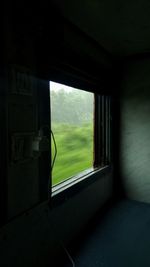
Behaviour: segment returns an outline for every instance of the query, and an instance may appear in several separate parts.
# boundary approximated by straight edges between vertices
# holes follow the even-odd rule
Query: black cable
[[[50,212],[47,213],[48,224],[50,224],[50,226],[54,233],[57,238],[58,241],[60,245],[63,249],[67,255],[70,262],[71,262],[72,266],[73,267],[75,267],[75,263],[70,253],[66,247],[66,246],[60,237],[59,232],[55,227],[56,227],[56,224],[54,222],[54,217],[49,216],[50,214]]]
[[[54,144],[55,150],[55,152],[51,167],[51,171],[52,171],[54,166],[57,154],[57,147],[55,139],[54,134],[52,130],[50,130]],[[49,126],[47,125],[43,125],[40,130],[44,130],[44,128],[48,130],[49,132]]]
[[[51,129],[51,133],[54,144],[55,152],[54,157],[52,161],[51,170],[52,171],[54,166],[57,154],[57,147],[54,135],[52,130]]]

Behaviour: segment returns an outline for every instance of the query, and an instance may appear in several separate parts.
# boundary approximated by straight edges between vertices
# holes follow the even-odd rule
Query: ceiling
[[[110,0],[65,0],[61,2],[61,9],[64,17],[66,18],[92,38],[96,41],[109,52],[113,55],[118,56],[125,56],[140,53],[150,52],[150,0],[125,0],[127,1],[117,0],[112,1]]]

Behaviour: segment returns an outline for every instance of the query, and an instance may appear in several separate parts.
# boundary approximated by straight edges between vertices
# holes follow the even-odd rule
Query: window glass
[[[52,185],[55,185],[69,178],[78,174],[83,171],[93,167],[93,139],[94,103],[94,94],[92,93],[70,87],[58,83],[50,82],[50,89],[51,111],[51,123],[52,135],[55,137],[52,140],[52,157],[54,161],[55,160],[52,171]],[[56,148],[57,150],[57,156],[56,153]]]

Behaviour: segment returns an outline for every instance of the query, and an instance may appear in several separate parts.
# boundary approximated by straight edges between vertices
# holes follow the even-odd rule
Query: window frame
[[[103,173],[111,169],[111,164],[111,96],[101,95],[91,91],[94,95],[94,125],[93,148],[93,168],[88,169],[72,177],[70,177],[56,185],[52,186],[52,169],[51,172],[51,196],[53,200],[57,198],[58,195],[61,195],[60,199],[67,199],[66,192],[70,191],[73,192],[84,186],[86,186],[89,184],[89,180],[91,180],[90,183],[95,181],[90,177],[96,173]],[[84,89],[79,90],[89,91],[90,90],[85,90],[85,86]],[[51,119],[50,121],[50,127],[51,125]],[[72,86],[71,84],[68,86]],[[53,81],[56,82],[58,81]]]
[[[111,161],[111,98],[112,97],[103,95],[95,94],[94,116],[95,117],[94,130],[94,168],[98,168],[110,165]]]
[[[103,176],[111,173],[112,171],[112,167],[111,165],[107,165],[107,166],[95,169],[94,169],[86,175],[79,178],[81,179],[78,179],[74,180],[74,182],[66,184],[65,186],[56,186],[55,190],[53,190],[51,196],[50,207],[52,207],[53,208],[58,206],[66,201],[67,201],[80,192],[93,184],[98,180],[105,177]],[[70,179],[72,179],[71,177]]]

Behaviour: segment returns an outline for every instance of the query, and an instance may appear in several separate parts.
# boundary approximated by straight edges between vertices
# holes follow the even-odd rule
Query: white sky
[[[50,81],[50,89],[53,91],[58,92],[58,91],[63,89],[64,90],[67,92],[69,92],[73,90],[73,88],[62,84]]]

